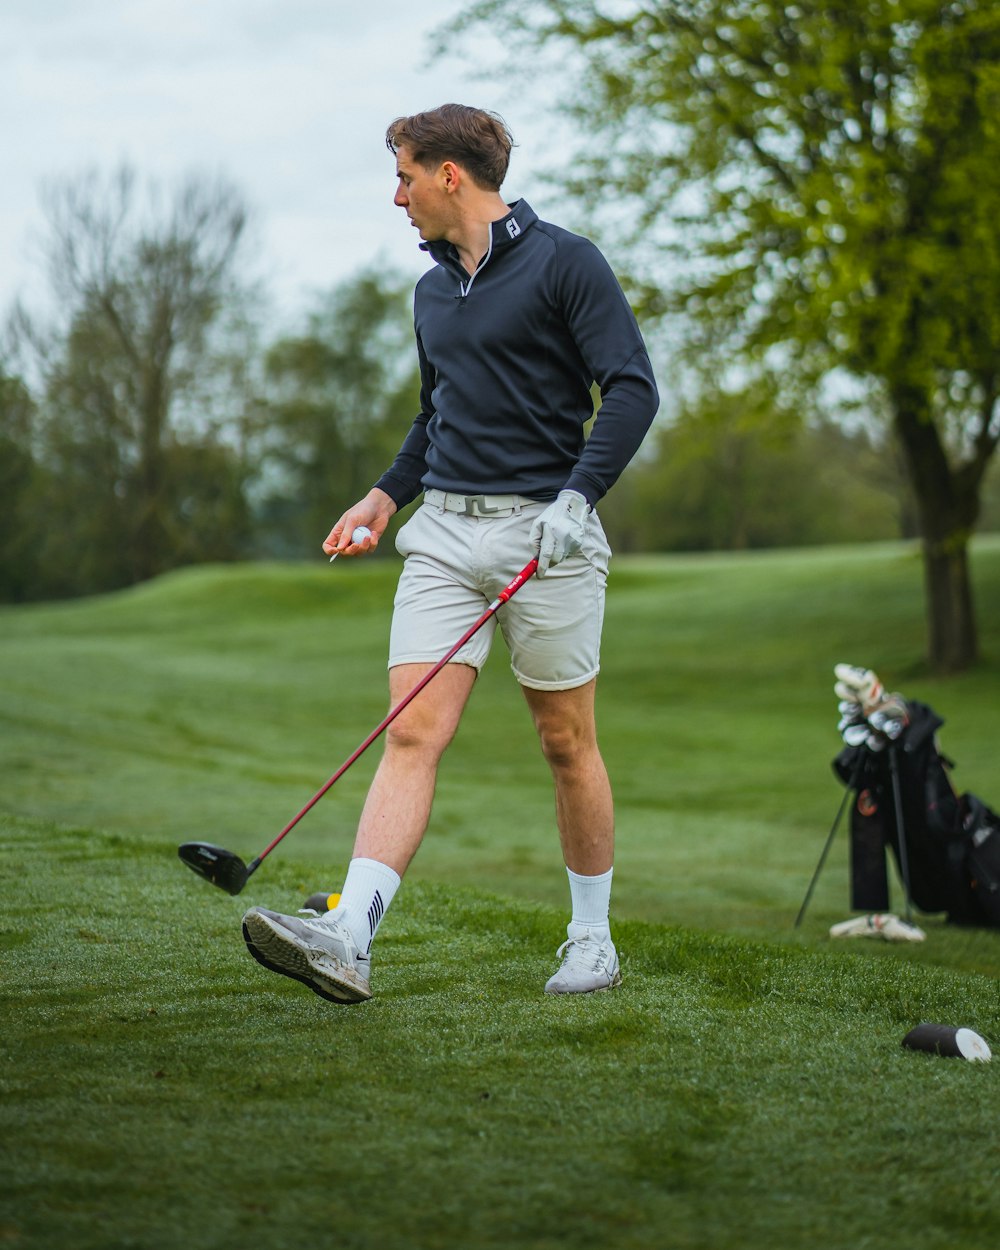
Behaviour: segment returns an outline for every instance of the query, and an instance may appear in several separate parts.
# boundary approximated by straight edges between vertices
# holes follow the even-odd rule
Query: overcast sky
[[[254,256],[283,316],[294,316],[313,296],[379,258],[416,277],[427,265],[402,211],[392,206],[394,164],[383,143],[389,120],[454,99],[495,109],[505,116],[518,142],[504,192],[510,200],[525,194],[540,208],[543,197],[530,181],[548,125],[512,85],[474,78],[467,70],[499,54],[490,44],[430,63],[430,31],[464,7],[461,0],[88,0],[4,0],[0,16],[0,318],[17,295],[32,305],[44,280],[38,256],[40,189],[45,180],[66,177],[95,167],[109,172],[125,159],[141,173],[169,183],[192,169],[223,173],[243,192],[254,215]]]

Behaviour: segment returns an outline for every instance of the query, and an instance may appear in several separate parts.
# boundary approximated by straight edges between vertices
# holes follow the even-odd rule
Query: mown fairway
[[[840,659],[875,667],[887,684],[938,709],[956,784],[1000,806],[1000,541],[982,540],[973,557],[985,663],[962,679],[931,680],[919,665],[923,639],[919,557],[904,546],[616,562],[610,593],[600,705],[602,741],[619,802],[615,908],[625,984],[619,993],[565,1002],[540,995],[564,929],[566,896],[547,775],[499,643],[442,773],[431,832],[378,938],[372,1003],[341,1010],[256,966],[242,947],[238,917],[253,902],[293,911],[313,889],[338,887],[378,748],[374,747],[289,837],[235,900],[193,876],[175,858],[178,841],[206,837],[250,857],[268,842],[385,714],[384,656],[395,573],[393,562],[190,570],[120,596],[0,612],[0,918],[4,997],[0,1244],[96,1247],[699,1247],[995,1247],[1000,1237],[997,1135],[1000,1061],[985,1066],[903,1052],[900,1038],[921,1019],[971,1025],[1000,1051],[1000,933],[951,929],[928,917],[923,945],[833,944],[826,929],[849,914],[844,834],[837,840],[802,930],[791,927],[841,796],[829,765],[838,748],[832,667]]]

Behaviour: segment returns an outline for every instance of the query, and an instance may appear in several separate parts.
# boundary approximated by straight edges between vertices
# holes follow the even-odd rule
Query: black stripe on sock
[[[384,905],[380,894],[376,889],[373,900],[368,912],[370,935],[373,936],[379,922],[384,912]]]

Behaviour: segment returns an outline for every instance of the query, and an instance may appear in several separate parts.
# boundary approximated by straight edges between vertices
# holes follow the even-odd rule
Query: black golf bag
[[[887,912],[890,903],[886,851],[892,851],[909,902],[928,914],[946,912],[948,923],[1000,928],[1000,818],[974,794],[956,794],[949,777],[950,762],[938,749],[936,733],[944,722],[928,705],[907,700],[908,722],[898,737],[874,751],[868,743],[844,748],[833,762],[834,771],[853,793],[850,835],[851,907],[859,912]]]

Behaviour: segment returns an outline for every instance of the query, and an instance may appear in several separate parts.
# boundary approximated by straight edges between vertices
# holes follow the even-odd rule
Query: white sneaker
[[[266,968],[299,981],[327,1000],[339,1003],[352,1003],[370,999],[370,957],[361,952],[347,926],[330,915],[319,919],[301,919],[254,906],[244,915],[242,925],[244,938],[251,955]]]
[[[829,932],[831,937],[871,937],[891,941],[924,941],[926,935],[919,927],[891,913],[873,913],[844,921],[832,926]]]
[[[589,930],[580,935],[570,938],[559,947],[556,953],[563,961],[558,971],[549,979],[544,988],[547,994],[582,993],[608,990],[620,985],[621,979],[618,955],[610,936],[600,939],[593,936]]]

